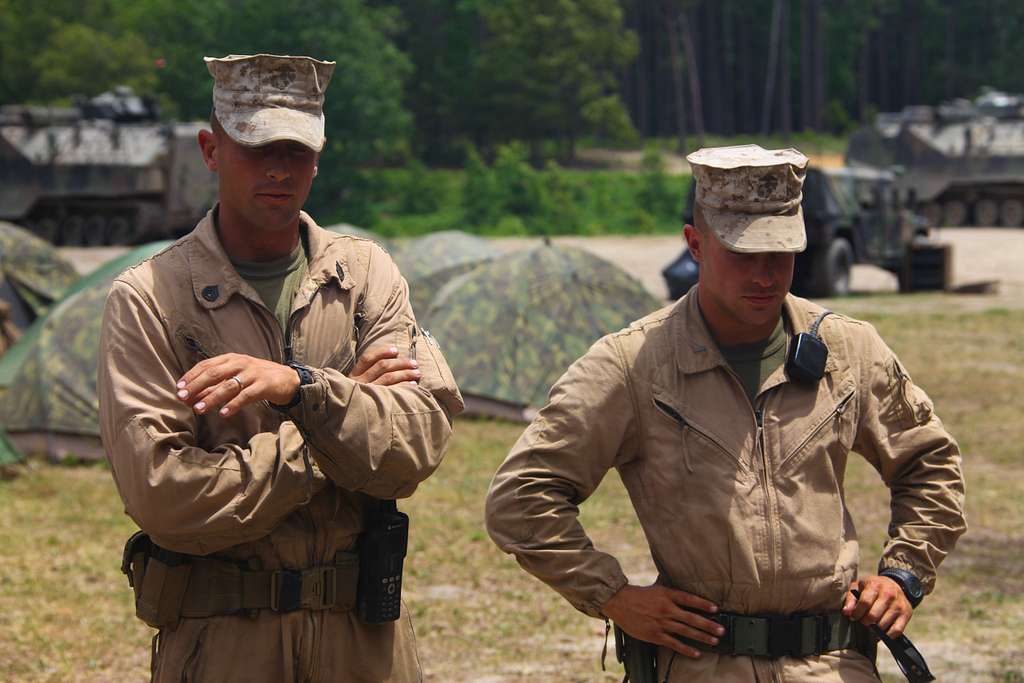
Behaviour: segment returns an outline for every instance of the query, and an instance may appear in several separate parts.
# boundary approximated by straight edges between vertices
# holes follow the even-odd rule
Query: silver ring
[[[231,377],[230,376],[229,380],[233,380],[237,383],[239,387],[239,391],[240,391],[244,390],[245,386],[241,379],[236,375]]]

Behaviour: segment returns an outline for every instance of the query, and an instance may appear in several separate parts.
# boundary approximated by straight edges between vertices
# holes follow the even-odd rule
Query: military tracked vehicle
[[[913,106],[896,113],[879,114],[874,126],[863,128],[850,137],[847,153],[847,164],[897,170],[897,184],[911,207],[937,226],[961,226],[965,225],[1018,227],[1024,224],[1024,96],[989,90],[973,101],[958,99],[936,107]]]
[[[57,246],[131,244],[153,239],[171,237],[188,231],[216,199],[216,178],[203,164],[196,140],[201,124],[160,122],[155,103],[122,87],[67,108],[16,105],[0,107],[0,219],[19,223]]]
[[[850,167],[824,170],[812,167],[807,170],[803,190],[802,208],[807,236],[807,249],[796,257],[792,290],[800,296],[821,297],[841,296],[849,293],[851,269],[855,263],[874,265],[896,274],[901,290],[910,289],[915,281],[919,283],[916,247],[928,240],[929,226],[926,220],[906,209],[896,188],[896,177],[892,172]],[[672,299],[680,297],[698,280],[698,266],[685,249],[680,256],[662,271]],[[683,219],[692,225],[695,188],[691,185]],[[940,289],[949,283],[940,280],[934,287]]]

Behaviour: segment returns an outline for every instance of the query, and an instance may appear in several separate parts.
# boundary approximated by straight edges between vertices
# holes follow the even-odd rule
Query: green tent
[[[457,276],[501,255],[500,251],[481,238],[462,231],[437,231],[412,240],[395,254],[395,261],[410,287],[410,298],[414,312],[418,315],[427,312],[432,301],[444,284]]]
[[[544,244],[528,250],[513,253],[485,264],[450,281],[436,297],[425,317],[425,324],[433,330],[466,400],[467,412],[517,419],[527,419],[546,402],[548,391],[561,374],[600,337],[622,328],[662,306],[641,284],[618,267],[584,250]]]
[[[10,318],[19,329],[24,329],[64,294],[65,290],[78,279],[78,274],[72,265],[60,256],[52,245],[27,231],[11,223],[0,221],[0,298],[10,306]]]
[[[103,310],[107,294],[115,277],[125,269],[146,259],[172,243],[165,241],[141,246],[103,265],[74,284],[62,300],[28,329],[19,341],[0,361],[0,424],[17,450],[23,453],[45,453],[51,460],[67,458],[102,459],[102,450],[99,441],[96,383],[98,342]],[[0,441],[0,460],[12,457],[10,453]]]

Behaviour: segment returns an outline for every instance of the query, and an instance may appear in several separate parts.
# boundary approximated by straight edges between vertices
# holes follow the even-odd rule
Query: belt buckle
[[[730,629],[733,653],[735,655],[758,656],[762,657],[769,656],[769,649],[770,629],[768,619],[761,617],[742,615],[733,615]]]
[[[323,610],[332,608],[336,601],[336,569],[332,566],[326,566],[312,568],[301,573],[301,580],[302,586],[300,599],[301,607],[313,610]]]
[[[300,572],[288,570],[277,570],[272,573],[271,578],[270,607],[277,612],[293,612],[301,607],[303,576]]]
[[[772,617],[769,620],[769,629],[768,645],[769,655],[774,658],[789,656],[797,657],[802,656],[802,633],[803,615],[789,615]]]

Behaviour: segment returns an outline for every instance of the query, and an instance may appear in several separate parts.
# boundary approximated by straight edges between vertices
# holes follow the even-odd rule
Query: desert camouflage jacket
[[[158,255],[123,273],[114,283],[104,313],[98,378],[102,437],[116,484],[129,515],[160,545],[175,551],[244,560],[257,559],[264,569],[298,569],[332,562],[336,551],[350,549],[362,527],[360,493],[379,498],[407,497],[438,466],[450,437],[452,416],[462,409],[462,399],[439,349],[417,333],[405,282],[387,254],[373,242],[324,231],[303,213],[309,248],[309,266],[290,319],[293,359],[312,368],[314,382],[301,388],[301,402],[286,415],[264,403],[250,405],[228,420],[214,414],[199,416],[175,397],[175,382],[202,358],[233,352],[284,362],[285,342],[280,326],[254,290],[236,273],[219,242],[211,214],[194,231]],[[363,352],[379,345],[395,345],[403,356],[416,355],[422,375],[420,383],[384,387],[356,383],[345,375]]]
[[[858,535],[844,501],[844,474],[849,452],[859,452],[879,473],[892,494],[890,535],[879,564],[911,570],[931,591],[937,567],[965,529],[963,481],[958,447],[933,411],[933,404],[870,325],[837,314],[826,317],[819,330],[830,351],[824,378],[813,386],[790,383],[782,367],[767,379],[753,406],[715,345],[700,314],[695,289],[682,300],[598,341],[556,384],[545,407],[515,445],[492,481],[485,512],[489,532],[499,546],[588,615],[601,616],[602,606],[628,581],[615,557],[594,547],[578,520],[578,506],[590,496],[610,468],[617,468],[635,507],[663,583],[705,597],[729,612],[782,614],[839,609],[847,587],[858,571]],[[788,295],[783,312],[794,334],[806,330],[823,309],[811,302]]]

